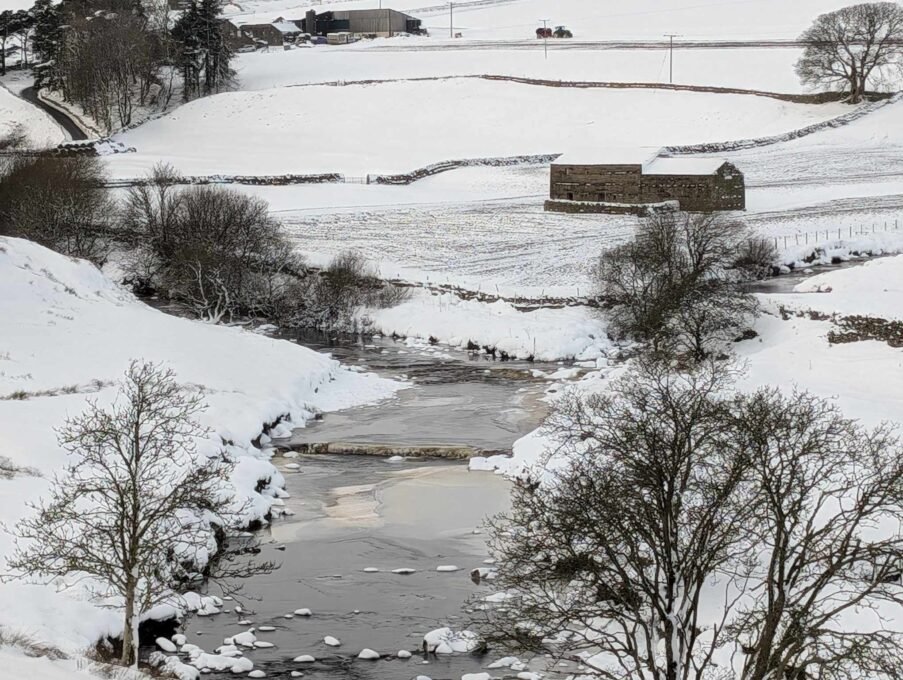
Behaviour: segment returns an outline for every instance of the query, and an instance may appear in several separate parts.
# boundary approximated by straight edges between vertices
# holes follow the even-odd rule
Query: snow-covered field
[[[235,63],[240,89],[255,90],[322,82],[438,77],[469,75],[501,75],[551,80],[667,83],[669,78],[669,53],[662,49],[581,49],[553,50],[545,59],[541,43],[531,43],[520,49],[445,50],[416,49],[408,40],[382,39],[343,47],[323,46],[308,49],[276,50],[238,55]],[[674,79],[677,84],[728,87],[787,93],[805,92],[794,71],[794,65],[802,52],[797,48],[772,48],[740,49],[677,49],[674,59]],[[554,97],[556,93],[547,91],[545,96]]]
[[[275,340],[248,331],[180,319],[147,307],[101,274],[92,264],[63,257],[26,241],[0,237],[0,401],[0,454],[15,466],[34,469],[0,481],[0,521],[12,525],[28,511],[24,504],[47,491],[49,477],[65,463],[65,454],[56,444],[53,428],[82,409],[87,396],[106,402],[116,393],[112,386],[133,358],[162,362],[175,370],[179,380],[202,391],[209,406],[203,418],[214,434],[201,442],[201,449],[216,449],[224,439],[235,443],[227,448],[238,462],[232,479],[238,494],[251,500],[251,515],[262,516],[272,506],[281,477],[266,455],[250,445],[265,423],[275,421],[282,414],[291,414],[293,426],[300,426],[317,411],[339,409],[391,396],[402,385],[373,376],[346,371],[335,360],[285,341]],[[71,653],[83,651],[103,634],[117,633],[122,620],[115,611],[97,608],[84,600],[79,588],[61,593],[51,586],[5,583],[0,586],[0,628],[20,632]],[[11,536],[0,533],[0,555],[10,554]],[[255,491],[257,479],[272,479],[259,494]]]
[[[804,105],[757,97],[661,91],[550,89],[538,86],[467,79],[389,83],[366,86],[286,88],[221,94],[189,103],[166,116],[115,137],[139,152],[112,157],[110,167],[117,176],[136,176],[163,158],[187,174],[261,174],[338,172],[350,175],[405,172],[433,162],[454,159],[566,152],[594,147],[679,145],[775,135],[838,116],[850,110],[844,104]]]
[[[626,3],[615,0],[501,0],[468,4],[467,0],[455,3],[454,28],[465,38],[500,40],[532,38],[541,18],[548,18],[551,25],[567,25],[578,39],[659,39],[666,33],[678,33],[688,38],[733,39],[795,38],[810,24],[815,15],[848,5],[844,0],[761,0],[636,0]],[[378,0],[352,0],[348,2],[307,2],[296,0],[236,0],[230,9],[237,14],[266,19],[281,16],[290,19],[302,17],[306,9],[313,7],[319,11],[378,7]],[[433,36],[448,36],[449,21],[448,3],[440,0],[387,0],[382,4],[420,17]]]

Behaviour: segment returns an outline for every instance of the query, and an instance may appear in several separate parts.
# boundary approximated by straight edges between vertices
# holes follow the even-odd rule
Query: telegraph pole
[[[674,63],[673,59],[674,39],[676,37],[681,37],[681,34],[665,34],[665,37],[668,37],[670,41],[670,45],[669,50],[670,54],[669,59],[669,83],[673,85],[673,69]]]
[[[544,53],[544,57],[547,61],[548,56],[548,52],[547,47],[548,44],[547,39],[546,30],[549,19],[539,19],[543,24],[543,33]]]
[[[450,38],[454,38],[453,21],[453,7],[454,3],[449,1],[449,14],[450,18],[449,20],[450,24],[449,28],[450,32]]]

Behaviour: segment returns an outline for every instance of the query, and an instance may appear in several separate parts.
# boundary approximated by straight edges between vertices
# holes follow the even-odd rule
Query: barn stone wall
[[[587,165],[552,165],[551,176],[550,199],[555,200],[580,201],[584,202],[641,203],[642,165],[585,166]]]
[[[634,204],[646,205],[672,201],[678,201],[681,209],[690,212],[731,211],[745,209],[745,185],[742,173],[730,163],[725,163],[717,172],[710,175],[644,175],[640,165],[608,166],[553,165],[551,170],[550,193],[550,205],[560,201],[584,203]]]

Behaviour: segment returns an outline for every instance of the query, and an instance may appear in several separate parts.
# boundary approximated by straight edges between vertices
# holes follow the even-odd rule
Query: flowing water
[[[483,566],[488,556],[481,527],[485,518],[507,509],[508,482],[490,473],[469,473],[464,463],[410,458],[399,462],[371,456],[309,455],[290,452],[273,460],[284,472],[290,497],[285,504],[295,515],[275,521],[262,535],[262,558],[276,560],[282,565],[270,575],[252,577],[244,584],[245,610],[189,621],[188,640],[211,652],[227,637],[247,629],[237,621],[251,619],[259,638],[276,646],[246,653],[268,677],[290,677],[291,671],[301,671],[307,679],[350,678],[397,680],[423,675],[438,680],[478,671],[503,653],[424,658],[420,652],[422,634],[445,625],[457,630],[468,626],[467,601],[491,591],[491,586],[474,584],[469,571]],[[405,376],[413,385],[388,402],[329,415],[294,434],[292,444],[335,441],[413,446],[456,445],[487,451],[509,451],[514,440],[538,426],[546,411],[540,398],[550,384],[532,376],[534,369],[554,370],[560,367],[494,360],[431,348],[414,349],[388,340],[337,344],[323,337],[304,337],[301,343],[331,353],[339,360],[390,376]],[[387,656],[376,662],[354,658],[366,647]],[[316,657],[313,663],[295,663],[291,659],[304,653]],[[340,639],[341,647],[328,647],[322,640],[327,635]],[[396,658],[399,649],[415,652],[409,661]],[[292,615],[299,607],[313,610],[310,617]],[[301,464],[297,471],[284,467],[291,462]],[[440,567],[458,567],[458,571],[436,571]],[[274,626],[274,631],[260,632],[259,626]],[[392,573],[397,569],[414,570],[408,574]]]

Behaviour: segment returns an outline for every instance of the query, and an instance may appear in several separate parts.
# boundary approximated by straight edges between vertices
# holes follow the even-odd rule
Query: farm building
[[[326,36],[332,33],[347,33],[366,36],[389,37],[399,34],[422,34],[421,20],[393,9],[367,9],[362,10],[327,11],[319,14],[310,9],[303,20],[296,20],[308,34]]]
[[[246,46],[263,47],[281,47],[285,44],[294,42],[302,32],[295,22],[287,21],[280,17],[271,23],[251,24],[232,19],[223,20],[224,35],[231,49],[239,49]]]
[[[682,210],[693,212],[745,210],[745,186],[743,174],[731,163],[719,158],[665,157],[660,149],[610,149],[591,153],[566,154],[558,158],[551,166],[550,199],[545,206],[549,210],[572,212],[639,212],[645,206],[676,202]]]

